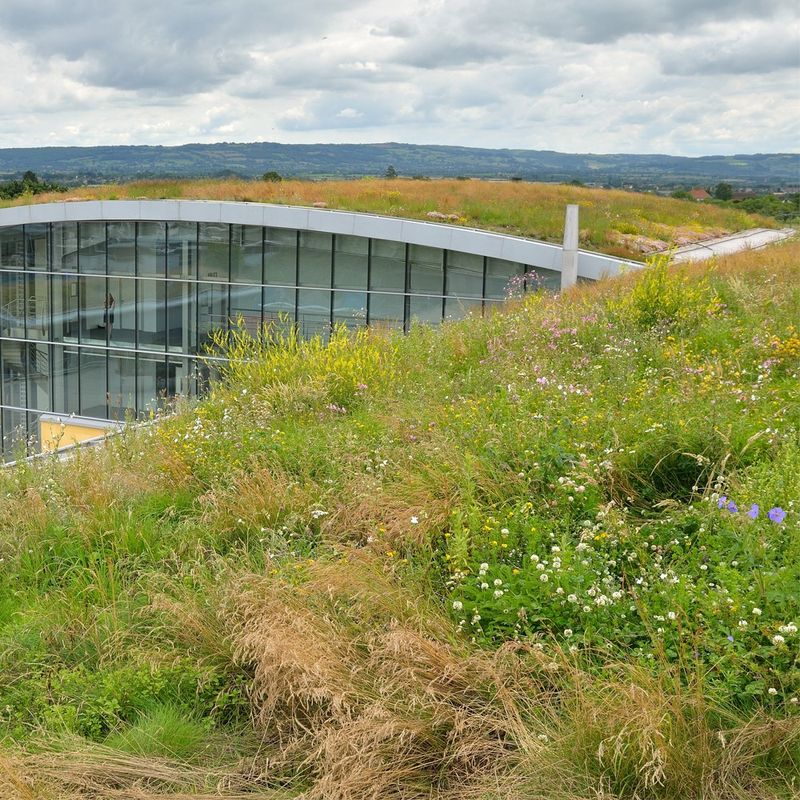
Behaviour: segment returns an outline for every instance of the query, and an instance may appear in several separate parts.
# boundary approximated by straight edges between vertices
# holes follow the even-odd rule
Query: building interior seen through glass
[[[311,231],[216,223],[177,222],[89,221],[0,227],[0,408],[0,435],[4,459],[37,449],[37,419],[43,412],[115,421],[144,416],[175,394],[196,394],[209,378],[209,361],[203,357],[212,330],[238,324],[255,333],[263,323],[284,328],[295,325],[300,336],[327,335],[336,323],[354,327],[367,324],[407,330],[414,321],[437,323],[504,300],[510,283],[518,281],[530,268],[515,262],[393,241]],[[557,290],[560,273],[536,269],[537,283]]]

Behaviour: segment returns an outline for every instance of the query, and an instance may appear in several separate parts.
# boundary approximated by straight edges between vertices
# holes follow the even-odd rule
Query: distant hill
[[[550,151],[494,149],[392,143],[372,144],[325,144],[303,145],[264,142],[250,143],[189,144],[180,146],[115,146],[18,148],[0,149],[0,179],[16,177],[29,170],[52,179],[73,183],[153,177],[212,177],[235,176],[251,178],[273,170],[286,177],[319,178],[383,175],[390,164],[403,176],[499,178],[565,182],[572,180],[605,185],[668,186],[726,181],[738,186],[769,187],[800,184],[800,154],[762,154],[689,158],[663,155],[615,154],[611,155],[569,154]]]

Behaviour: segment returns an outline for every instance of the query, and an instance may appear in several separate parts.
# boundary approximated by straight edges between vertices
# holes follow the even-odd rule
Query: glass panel
[[[199,258],[199,278],[210,278],[227,282],[229,278],[229,246],[230,228],[228,224],[208,223],[200,223],[198,244]]]
[[[88,343],[105,344],[107,328],[110,319],[114,314],[114,307],[113,298],[107,294],[105,278],[97,277],[80,278],[81,336],[81,342]]]
[[[196,377],[190,367],[191,359],[179,359],[172,356],[169,359],[167,369],[167,391],[170,398],[180,395],[185,396],[194,394],[193,387],[196,383]]]
[[[299,276],[298,285],[303,286],[331,287],[331,266],[332,234],[311,231],[300,231]]]
[[[409,245],[409,259],[411,271],[411,292],[416,293],[441,295],[443,291],[443,250],[419,245]]]
[[[482,301],[478,299],[452,298],[447,298],[445,308],[445,317],[448,319],[459,319],[464,317],[471,313],[481,315]]]
[[[561,277],[561,273],[558,271],[541,268],[522,266],[521,270],[532,276],[528,279],[528,290],[542,289],[548,291],[560,292]]]
[[[107,227],[108,271],[110,275],[135,275],[136,237],[136,223],[121,221],[119,222],[109,222]]]
[[[24,245],[23,230],[22,226],[14,226],[10,227],[0,227],[0,267],[22,269],[24,268]]]
[[[167,386],[167,372],[164,357],[159,358],[139,355],[137,359],[137,372],[138,376],[137,385],[137,409],[140,416],[146,416],[164,406]]]
[[[350,289],[367,289],[367,273],[369,240],[365,238],[346,235],[336,235],[335,239],[334,266],[334,287]]]
[[[405,258],[406,244],[398,242],[374,239],[372,243],[371,268],[370,275],[370,288],[388,291],[405,292]]]
[[[180,282],[168,282],[167,287],[167,324],[169,349],[183,353],[195,352],[197,348],[197,339],[196,334],[197,314],[195,304],[195,284]],[[199,290],[202,296],[202,286]]]
[[[367,292],[336,291],[334,294],[334,323],[344,322],[350,328],[362,327],[366,324]]]
[[[137,274],[145,276],[161,276],[165,275],[166,251],[166,223],[160,222],[139,222],[137,230]]]
[[[2,272],[0,276],[0,321],[3,335],[21,338],[25,338],[26,301],[25,296],[25,275],[21,272]]]
[[[136,282],[132,279],[114,277],[108,279],[108,296],[106,300],[108,307],[104,312],[103,318],[106,324],[108,336],[108,343],[120,347],[134,347],[136,342],[136,304],[135,300]]]
[[[77,224],[73,222],[52,224],[53,260],[52,267],[53,271],[77,272]]]
[[[297,279],[297,234],[296,230],[277,228],[267,228],[266,232],[265,251],[265,276],[267,284],[276,284],[295,287]]]
[[[79,332],[78,285],[79,280],[77,276],[52,276],[53,326],[52,336],[54,341],[73,340],[77,341]]]
[[[80,414],[78,388],[78,370],[79,356],[77,348],[66,348],[54,345],[52,352],[52,366],[54,397],[54,404],[53,408],[56,413],[75,414]]]
[[[442,322],[442,302],[441,298],[424,297],[416,297],[412,296],[410,299],[410,317],[412,321],[436,324]]]
[[[405,299],[403,295],[393,294],[380,294],[372,293],[370,297],[369,325],[380,327],[403,328]]]
[[[452,296],[481,298],[483,289],[483,257],[472,254],[448,251],[447,256],[447,294]]]
[[[49,285],[48,276],[40,274],[27,274],[26,279],[27,287],[25,309],[27,320],[27,336],[31,339],[50,339],[50,318]]]
[[[79,240],[80,244],[79,263],[79,270],[83,273],[95,273],[104,274],[106,270],[106,227],[104,222],[80,222],[79,227]]]
[[[50,226],[46,223],[38,223],[36,224],[30,224],[25,226],[25,236],[26,264],[28,269],[37,270],[46,270],[48,267],[48,258],[50,239]]]
[[[14,341],[2,341],[0,348],[0,361],[2,365],[3,389],[3,404],[25,408],[26,402],[25,372],[28,359],[27,343]]]
[[[137,285],[138,289],[137,320],[139,347],[146,349],[157,349],[164,350],[166,345],[166,317],[165,294],[165,282],[157,280],[140,280]]]
[[[186,222],[169,222],[167,232],[168,251],[167,256],[167,276],[172,277],[193,277],[196,273],[197,251],[197,224]]]
[[[231,230],[231,281],[235,282],[260,284],[262,279],[262,241],[264,230],[261,226],[250,226],[232,225]]]
[[[326,335],[330,329],[330,310],[331,294],[330,290],[308,289],[301,289],[299,293],[298,308],[299,335],[304,338],[309,338],[317,334]]]
[[[27,408],[45,411],[50,411],[50,345],[32,342],[25,345],[28,362]]]
[[[296,290],[292,288],[265,287],[263,304],[264,310],[264,322],[285,332],[294,324],[295,314]]]
[[[83,349],[80,354],[80,387],[81,415],[105,419],[107,414],[106,399],[107,390],[106,385],[106,353],[99,353],[89,350]]]
[[[231,307],[230,312],[231,325],[236,326],[240,320],[244,328],[253,335],[257,334],[261,323],[261,300],[262,290],[260,286],[247,287],[243,286],[232,286],[230,296]]]
[[[135,356],[131,354],[113,352],[109,355],[108,366],[108,394],[109,418],[115,420],[124,420],[133,416],[135,412],[136,385],[135,376]]]
[[[493,299],[503,299],[507,297],[511,288],[510,283],[512,277],[523,274],[523,270],[522,265],[502,259],[488,258],[487,263],[486,292],[486,297]]]

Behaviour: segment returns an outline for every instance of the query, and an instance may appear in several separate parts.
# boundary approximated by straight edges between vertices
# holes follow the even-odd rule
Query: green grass
[[[234,357],[222,383],[201,403],[179,403],[172,418],[124,434],[68,462],[38,461],[3,473],[0,500],[0,731],[4,742],[0,787],[27,785],[27,798],[116,796],[148,786],[152,796],[246,795],[350,798],[707,798],[794,798],[800,785],[800,404],[796,398],[800,364],[800,247],[795,243],[679,271],[657,262],[640,274],[577,289],[565,296],[528,295],[500,313],[397,336],[338,331],[329,344],[233,334],[218,341]]]

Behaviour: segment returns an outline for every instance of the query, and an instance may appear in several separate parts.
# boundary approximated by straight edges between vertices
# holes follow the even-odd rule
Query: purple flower
[[[727,504],[727,509],[730,513],[734,514],[738,512],[738,507],[735,502],[732,500]]]
[[[729,635],[726,637],[730,642],[734,642],[734,638],[733,635]]]
[[[752,504],[750,510],[746,513],[751,519],[755,520],[759,515],[760,509],[758,504]]]
[[[727,496],[721,496],[718,500],[718,508],[721,509],[725,506],[728,500]]]
[[[786,516],[786,512],[782,508],[778,507],[771,508],[768,513],[768,516],[770,520],[778,524],[782,523]]]

